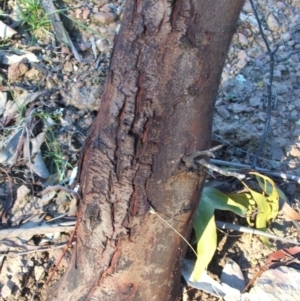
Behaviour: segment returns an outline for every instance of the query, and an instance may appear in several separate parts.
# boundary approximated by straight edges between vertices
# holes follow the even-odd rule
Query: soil
[[[74,227],[76,211],[76,198],[61,189],[55,190],[58,184],[70,189],[82,145],[99,107],[106,73],[122,17],[125,0],[77,1],[60,1],[58,5],[63,11],[63,23],[80,57],[73,54],[71,49],[55,38],[52,29],[33,29],[18,19],[18,10],[12,1],[0,1],[2,12],[0,20],[15,30],[16,34],[6,40],[0,40],[0,113],[1,117],[0,162],[0,209],[2,213],[1,231],[26,224],[36,228],[36,233],[31,235],[25,227],[23,236],[9,236],[1,240],[0,249],[0,300],[46,300],[46,290],[60,278],[68,264],[73,249],[68,249],[50,283],[45,285],[51,271],[59,259]],[[286,194],[292,207],[299,212],[300,206],[299,196],[300,110],[300,1],[255,0],[255,4],[268,43],[272,51],[277,50],[274,55],[273,86],[271,96],[268,90],[271,72],[270,67],[272,59],[261,35],[250,2],[246,1],[226,60],[216,103],[213,131],[213,142],[224,146],[216,154],[216,158],[230,164],[243,164],[267,169],[270,176]],[[289,246],[279,241],[272,241],[271,249],[267,248],[258,237],[227,230],[218,230],[218,248],[208,269],[209,275],[219,281],[223,267],[230,258],[240,266],[246,282],[250,281],[271,252]],[[297,225],[280,215],[273,223],[272,228],[277,235],[297,238]],[[218,298],[189,286],[182,280],[183,293],[182,300],[220,300]],[[237,183],[222,176],[217,178],[207,176],[211,183],[217,183],[219,190],[238,191]],[[237,217],[227,212],[217,211],[216,220],[238,223]],[[58,232],[43,232],[39,226],[51,220],[52,224],[63,228]],[[279,172],[296,176],[293,180],[279,177],[269,172]],[[54,187],[48,194],[40,195],[45,188]],[[266,139],[259,154],[258,149],[264,135]],[[270,115],[270,128],[265,129]]]

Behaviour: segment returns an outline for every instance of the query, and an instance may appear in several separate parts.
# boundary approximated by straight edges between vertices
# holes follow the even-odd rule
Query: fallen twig
[[[196,160],[196,162],[206,167],[207,168],[212,170],[216,172],[225,176],[234,177],[240,180],[242,180],[247,176],[243,174],[242,174],[232,171],[225,170],[220,168],[215,165],[212,164],[208,162],[204,159],[199,159],[201,160]]]
[[[270,170],[262,168],[256,167],[255,166],[255,170],[264,173],[266,173],[275,177],[286,179],[290,180],[295,181],[300,184],[300,177],[294,175],[281,172],[270,171]],[[252,169],[253,168],[249,165],[231,162],[214,159],[210,159],[210,162],[217,165],[228,166],[230,166],[238,168]]]
[[[65,247],[68,243],[69,242],[64,242],[62,243],[53,245],[41,246],[36,246],[35,248],[28,251],[19,251],[21,252],[11,251],[11,250],[7,253],[6,251],[5,254],[1,254],[2,256],[11,257],[19,256],[28,254],[38,252],[43,252],[56,249]],[[72,243],[75,244],[75,242]]]
[[[46,283],[47,286],[50,282],[54,274],[63,258],[68,249],[72,246],[73,242],[73,240],[75,236],[77,229],[78,225],[78,221],[79,219],[77,217],[76,223],[70,238],[68,243],[65,248],[62,254],[55,267],[51,273]]]
[[[16,237],[20,237],[21,238],[26,236],[27,237],[37,235],[52,233],[57,232],[70,232],[74,229],[74,225],[62,226],[58,224],[52,225],[44,222],[40,225],[36,223],[28,222],[30,223],[23,224],[21,227],[17,228],[13,228],[0,230],[0,240],[16,238]]]
[[[267,237],[268,238],[275,240],[279,240],[284,242],[293,244],[300,245],[300,242],[298,242],[272,234],[266,232],[251,228],[233,224],[219,221],[216,221],[217,228],[222,229],[232,230],[240,232],[258,235]]]

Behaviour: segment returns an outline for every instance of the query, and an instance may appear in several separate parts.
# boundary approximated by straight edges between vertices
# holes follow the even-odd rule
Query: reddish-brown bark
[[[187,246],[179,236],[156,216],[148,212],[150,205],[179,232],[186,237],[190,234],[194,213],[205,177],[203,171],[190,171],[183,163],[182,158],[196,151],[209,148],[213,113],[222,68],[243,0],[212,1],[202,0],[127,0],[122,26],[116,42],[99,112],[86,145],[80,177],[82,200],[79,206],[79,225],[77,235],[77,249],[65,274],[49,300],[154,300],[176,300],[179,292],[181,262]]]

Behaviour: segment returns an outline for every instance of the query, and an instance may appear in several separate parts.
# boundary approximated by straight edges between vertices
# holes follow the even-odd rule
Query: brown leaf
[[[280,199],[280,208],[281,208],[279,212],[280,213],[282,214],[290,220],[295,221],[300,221],[300,214],[293,209],[288,203]]]

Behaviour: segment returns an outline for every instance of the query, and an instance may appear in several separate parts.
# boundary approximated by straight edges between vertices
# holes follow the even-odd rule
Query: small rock
[[[6,284],[2,287],[1,292],[1,297],[6,298],[8,297],[12,294],[15,287],[15,283],[13,281],[9,280],[8,280]]]
[[[87,20],[90,14],[90,9],[87,7],[85,7],[82,13],[82,18],[85,20]]]
[[[242,51],[239,51],[238,55],[238,59],[243,60],[247,60],[248,57],[246,51],[244,50],[240,50]]]
[[[111,1],[109,0],[98,0],[97,3],[101,8],[103,5],[110,3],[109,2]]]
[[[280,64],[276,66],[276,69],[282,71],[287,71],[287,69],[285,65],[281,64]]]
[[[296,190],[297,187],[295,183],[288,183],[286,190],[287,193],[291,195],[295,195],[293,194],[297,191]]]
[[[94,15],[95,21],[96,19],[99,23],[104,24],[109,24],[115,21],[117,17],[117,15],[113,13],[109,12],[108,13],[102,12],[97,12],[99,13],[95,13]]]
[[[279,23],[276,17],[271,13],[272,14],[269,14],[266,21],[267,21],[268,28],[272,31],[277,31],[281,28],[280,27]]]
[[[291,1],[293,6],[298,7],[300,7],[300,0],[293,0]]]
[[[274,160],[281,161],[284,157],[284,153],[281,148],[275,148],[274,150],[273,148],[272,155],[272,159]]]
[[[285,9],[286,8],[286,4],[284,4],[284,3],[280,1],[276,3],[276,6],[280,9]]]
[[[222,98],[218,98],[216,101],[215,105],[216,107],[220,106],[223,102],[223,99]]]
[[[40,279],[44,272],[44,267],[42,266],[35,266],[34,269],[35,278],[37,281],[40,280]]]
[[[83,11],[79,8],[78,8],[75,10],[76,18],[79,19],[82,12]]]
[[[287,45],[292,47],[293,45],[294,47],[295,41],[293,40],[291,40],[287,42]]]
[[[115,11],[114,7],[112,3],[108,3],[110,4],[107,4],[103,6],[100,8],[100,12],[104,12],[106,13],[113,12]]]
[[[284,33],[281,37],[281,38],[284,42],[288,42],[291,38],[291,34],[288,32]]]
[[[273,83],[275,90],[276,88],[277,95],[282,95],[288,92],[288,88],[286,84],[287,83],[275,82]],[[288,102],[289,100],[287,99],[284,101]]]
[[[247,55],[250,57],[255,58],[259,55],[260,51],[258,47],[255,47],[247,49]]]
[[[42,73],[38,70],[33,68],[31,69],[27,72],[26,71],[25,77],[30,80],[37,80],[41,79]]]
[[[71,53],[69,48],[64,46],[61,48],[61,52],[64,54],[70,55],[69,54]]]
[[[291,146],[290,147],[289,154],[294,157],[300,157],[300,150],[297,146],[293,145]]]
[[[290,112],[290,116],[293,118],[297,118],[299,115],[297,110],[295,110],[297,109],[293,110]]]
[[[245,2],[245,3],[242,10],[247,13],[252,13],[253,12],[252,9],[250,2],[246,1],[248,2]]]
[[[95,42],[97,47],[100,52],[104,52],[104,53],[108,52],[109,48],[109,44],[107,40],[105,39],[100,39]]]
[[[8,69],[8,80],[11,81],[16,81],[21,77],[28,71],[28,67],[25,63],[21,61],[22,62],[15,63],[9,66]]]
[[[245,50],[241,50],[240,52],[239,50],[238,56],[239,62],[238,60],[237,67],[241,69],[242,69],[246,66],[248,58],[247,54]]]
[[[231,106],[231,109],[234,113],[238,113],[247,112],[251,111],[249,107],[250,106],[244,105],[246,104],[235,103]]]
[[[63,70],[67,72],[72,72],[73,70],[73,64],[69,61],[65,62],[65,63],[63,67]]]
[[[81,88],[86,84],[82,81],[78,81],[77,80],[76,85],[77,88]]]
[[[243,33],[238,33],[239,43],[240,41],[241,45],[247,45],[248,44],[248,40],[245,35],[241,34]]]
[[[258,107],[261,103],[261,97],[257,96],[253,96],[255,97],[251,97],[249,100],[249,105],[252,107]]]
[[[226,108],[225,106],[219,106],[218,108],[217,106],[217,111],[224,119],[228,119],[230,117],[230,113],[229,112]]]
[[[273,78],[276,82],[277,81],[281,80],[281,71],[279,70],[274,70],[273,73]]]

